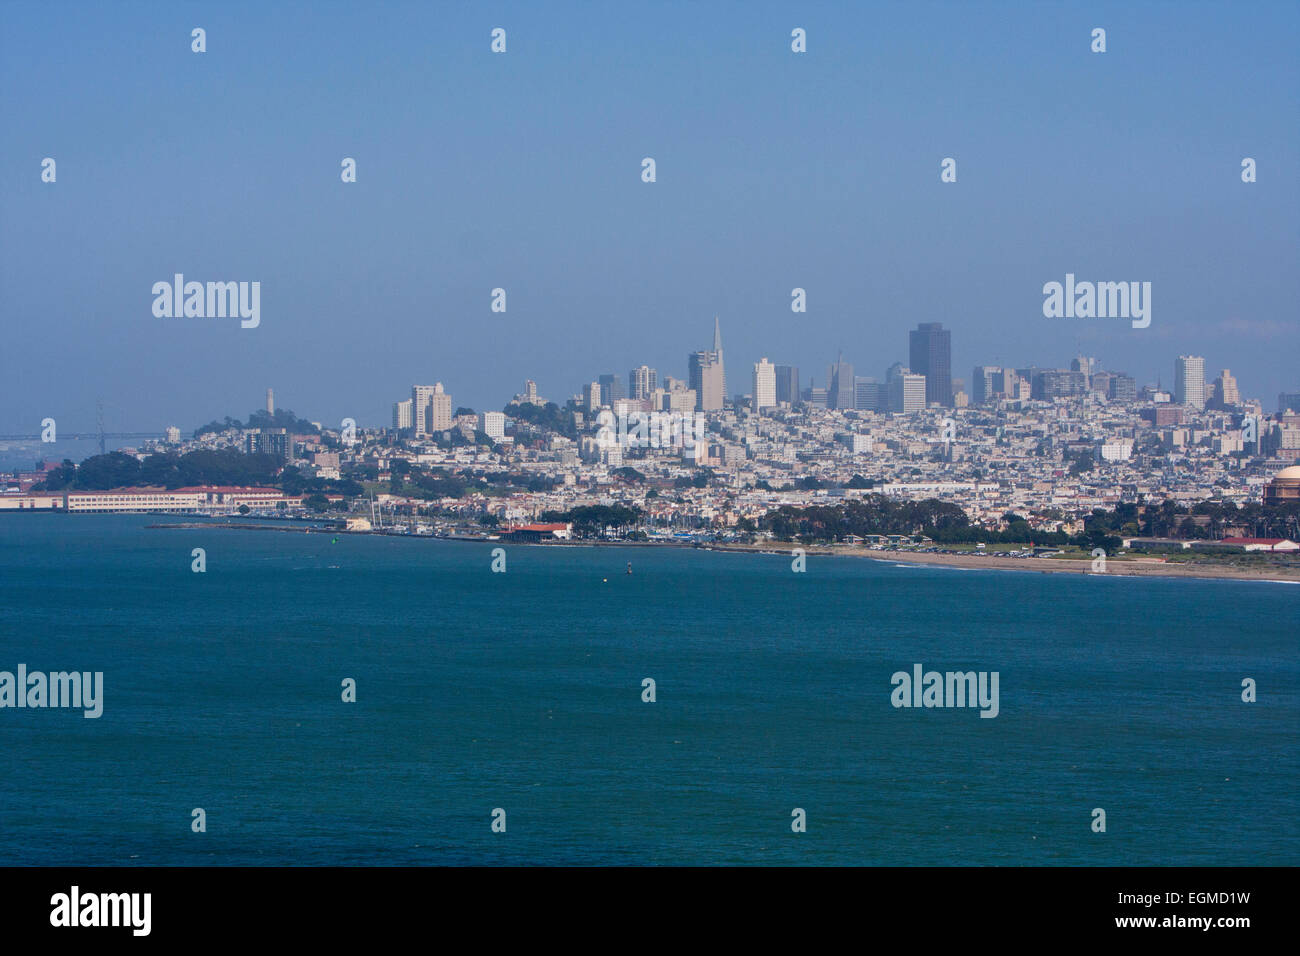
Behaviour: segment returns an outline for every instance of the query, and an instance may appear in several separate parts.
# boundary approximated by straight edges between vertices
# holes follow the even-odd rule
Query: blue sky
[[[953,375],[968,381],[973,364],[1065,365],[1080,351],[1140,380],[1171,382],[1178,353],[1203,354],[1209,377],[1225,366],[1271,411],[1278,390],[1300,388],[1300,185],[1300,4],[476,3],[0,5],[0,432],[35,432],[46,415],[68,430],[93,428],[95,399],[104,399],[109,430],[184,428],[258,408],[269,385],[280,404],[319,421],[382,424],[412,383],[444,382],[458,404],[498,409],[532,377],[545,396],[562,400],[598,375],[644,364],[684,377],[687,352],[710,345],[713,315],[721,316],[730,391],[749,391],[749,366],[763,355],[819,380],[840,349],[863,376],[906,358],[907,330],[927,320],[953,329]],[[245,330],[235,320],[154,318],[151,286],[179,271],[189,279],[261,281],[261,326]],[[1134,330],[1123,320],[1044,319],[1042,285],[1070,273],[1082,280],[1152,282],[1152,327]],[[791,288],[807,289],[808,313],[790,312]],[[942,158],[958,160],[958,182],[939,182]],[[807,30],[808,53],[790,52],[791,28]],[[341,158],[357,159],[358,182],[340,182]],[[507,53],[489,51],[491,28],[507,30]],[[1090,31],[1107,29],[1107,53],[1090,53]],[[489,311],[492,288],[507,289],[507,313]],[[1240,161],[1257,160],[1258,183],[1241,183]],[[207,53],[190,52],[190,30],[207,30]],[[57,159],[57,183],[40,182],[40,161]],[[658,182],[640,181],[644,156],[656,158]]]

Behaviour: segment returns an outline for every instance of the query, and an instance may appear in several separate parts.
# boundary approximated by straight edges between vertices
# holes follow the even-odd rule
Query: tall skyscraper
[[[407,399],[392,404],[392,427],[399,431],[411,429],[413,425],[413,400]]]
[[[1095,358],[1089,357],[1082,355],[1078,355],[1071,362],[1070,370],[1083,373],[1085,377],[1086,384],[1090,387],[1091,383],[1091,377],[1094,372],[1100,371],[1101,367],[1099,361]]]
[[[1175,379],[1174,402],[1178,404],[1187,405],[1200,409],[1205,406],[1205,392],[1204,361],[1203,357],[1187,355],[1177,357],[1175,368]]]
[[[924,410],[926,406],[926,377],[903,369],[894,376],[889,383],[890,411],[897,413],[908,414]]]
[[[725,382],[722,366],[713,360],[714,352],[702,351],[691,354],[688,359],[689,373],[688,377],[690,388],[696,395],[696,411],[714,411],[722,409],[723,405]]]
[[[695,391],[697,398],[696,411],[714,411],[723,409],[726,383],[719,323],[715,315],[714,349],[696,352],[688,356],[688,379],[690,388]]]
[[[851,363],[843,362],[842,353],[837,361],[828,366],[827,377],[827,407],[838,409],[851,409],[855,408],[854,371]]]
[[[427,386],[413,385],[411,391],[411,426],[414,436],[418,438],[426,436],[430,430],[429,410],[431,398],[434,393],[434,386]]]
[[[973,370],[971,399],[972,403],[977,405],[991,400],[994,394],[999,390],[995,388],[995,380],[1002,372],[1001,367],[987,366],[976,366]]]
[[[1212,388],[1210,400],[1215,408],[1226,409],[1240,404],[1240,395],[1236,380],[1228,369],[1223,369],[1220,375],[1215,381]]]
[[[753,389],[752,393],[755,411],[776,406],[776,367],[769,362],[764,356],[759,363],[755,363],[753,369]]]
[[[450,429],[453,421],[451,395],[443,391],[442,383],[436,383],[430,399],[430,412],[429,423],[431,431],[441,431]]]
[[[605,374],[598,377],[601,391],[601,403],[611,407],[615,401],[626,397],[621,378],[613,374]]]
[[[715,315],[715,327],[712,351],[720,371],[722,382],[722,393],[725,397],[726,391],[726,379],[720,330],[719,318]]]
[[[451,396],[444,392],[442,384],[437,382],[434,386],[412,386],[411,426],[416,437],[423,437],[433,432],[446,430],[451,427],[452,419]]]
[[[595,381],[584,387],[583,394],[584,403],[587,413],[595,413],[601,406],[602,402],[602,390],[599,381]]]
[[[1030,387],[1029,382],[1022,378],[1016,369],[1003,368],[999,373],[995,374],[993,382],[995,396],[1002,395],[1013,401],[1023,399],[1027,400],[1030,396]]]
[[[636,399],[648,399],[657,387],[657,373],[655,369],[643,365],[629,372],[629,397]]]
[[[938,404],[944,407],[952,407],[951,342],[951,332],[942,328],[942,323],[920,323],[917,329],[909,332],[909,362],[912,373],[926,376],[926,405]]]
[[[886,411],[888,407],[888,394],[884,386],[873,378],[865,377],[854,377],[854,408],[858,410],[873,411]]]
[[[1136,379],[1124,373],[1113,373],[1108,386],[1107,398],[1111,400],[1123,403],[1130,403],[1136,401],[1137,395]]]
[[[788,403],[793,406],[800,402],[799,371],[797,367],[782,365],[776,367],[775,375],[776,379],[776,402],[781,403]]]

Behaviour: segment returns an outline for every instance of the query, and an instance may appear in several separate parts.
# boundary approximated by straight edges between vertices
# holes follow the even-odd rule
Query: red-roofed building
[[[540,541],[546,539],[569,539],[571,535],[572,523],[536,523],[507,528],[503,533],[503,537],[521,541]]]

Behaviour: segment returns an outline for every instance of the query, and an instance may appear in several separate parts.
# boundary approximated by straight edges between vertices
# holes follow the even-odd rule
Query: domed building
[[[1279,471],[1265,488],[1263,499],[1266,505],[1300,501],[1300,466],[1290,466]]]

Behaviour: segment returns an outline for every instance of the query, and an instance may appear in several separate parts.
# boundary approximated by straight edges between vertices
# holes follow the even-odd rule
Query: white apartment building
[[[753,389],[752,393],[755,411],[776,406],[776,385],[775,366],[764,356],[759,363],[755,363],[753,367]]]
[[[487,411],[479,414],[479,420],[478,424],[479,430],[495,441],[503,438],[505,433],[505,416],[503,412]]]
[[[1204,358],[1197,356],[1179,356],[1176,361],[1175,376],[1174,403],[1188,405],[1200,409],[1205,407],[1205,392]]]

